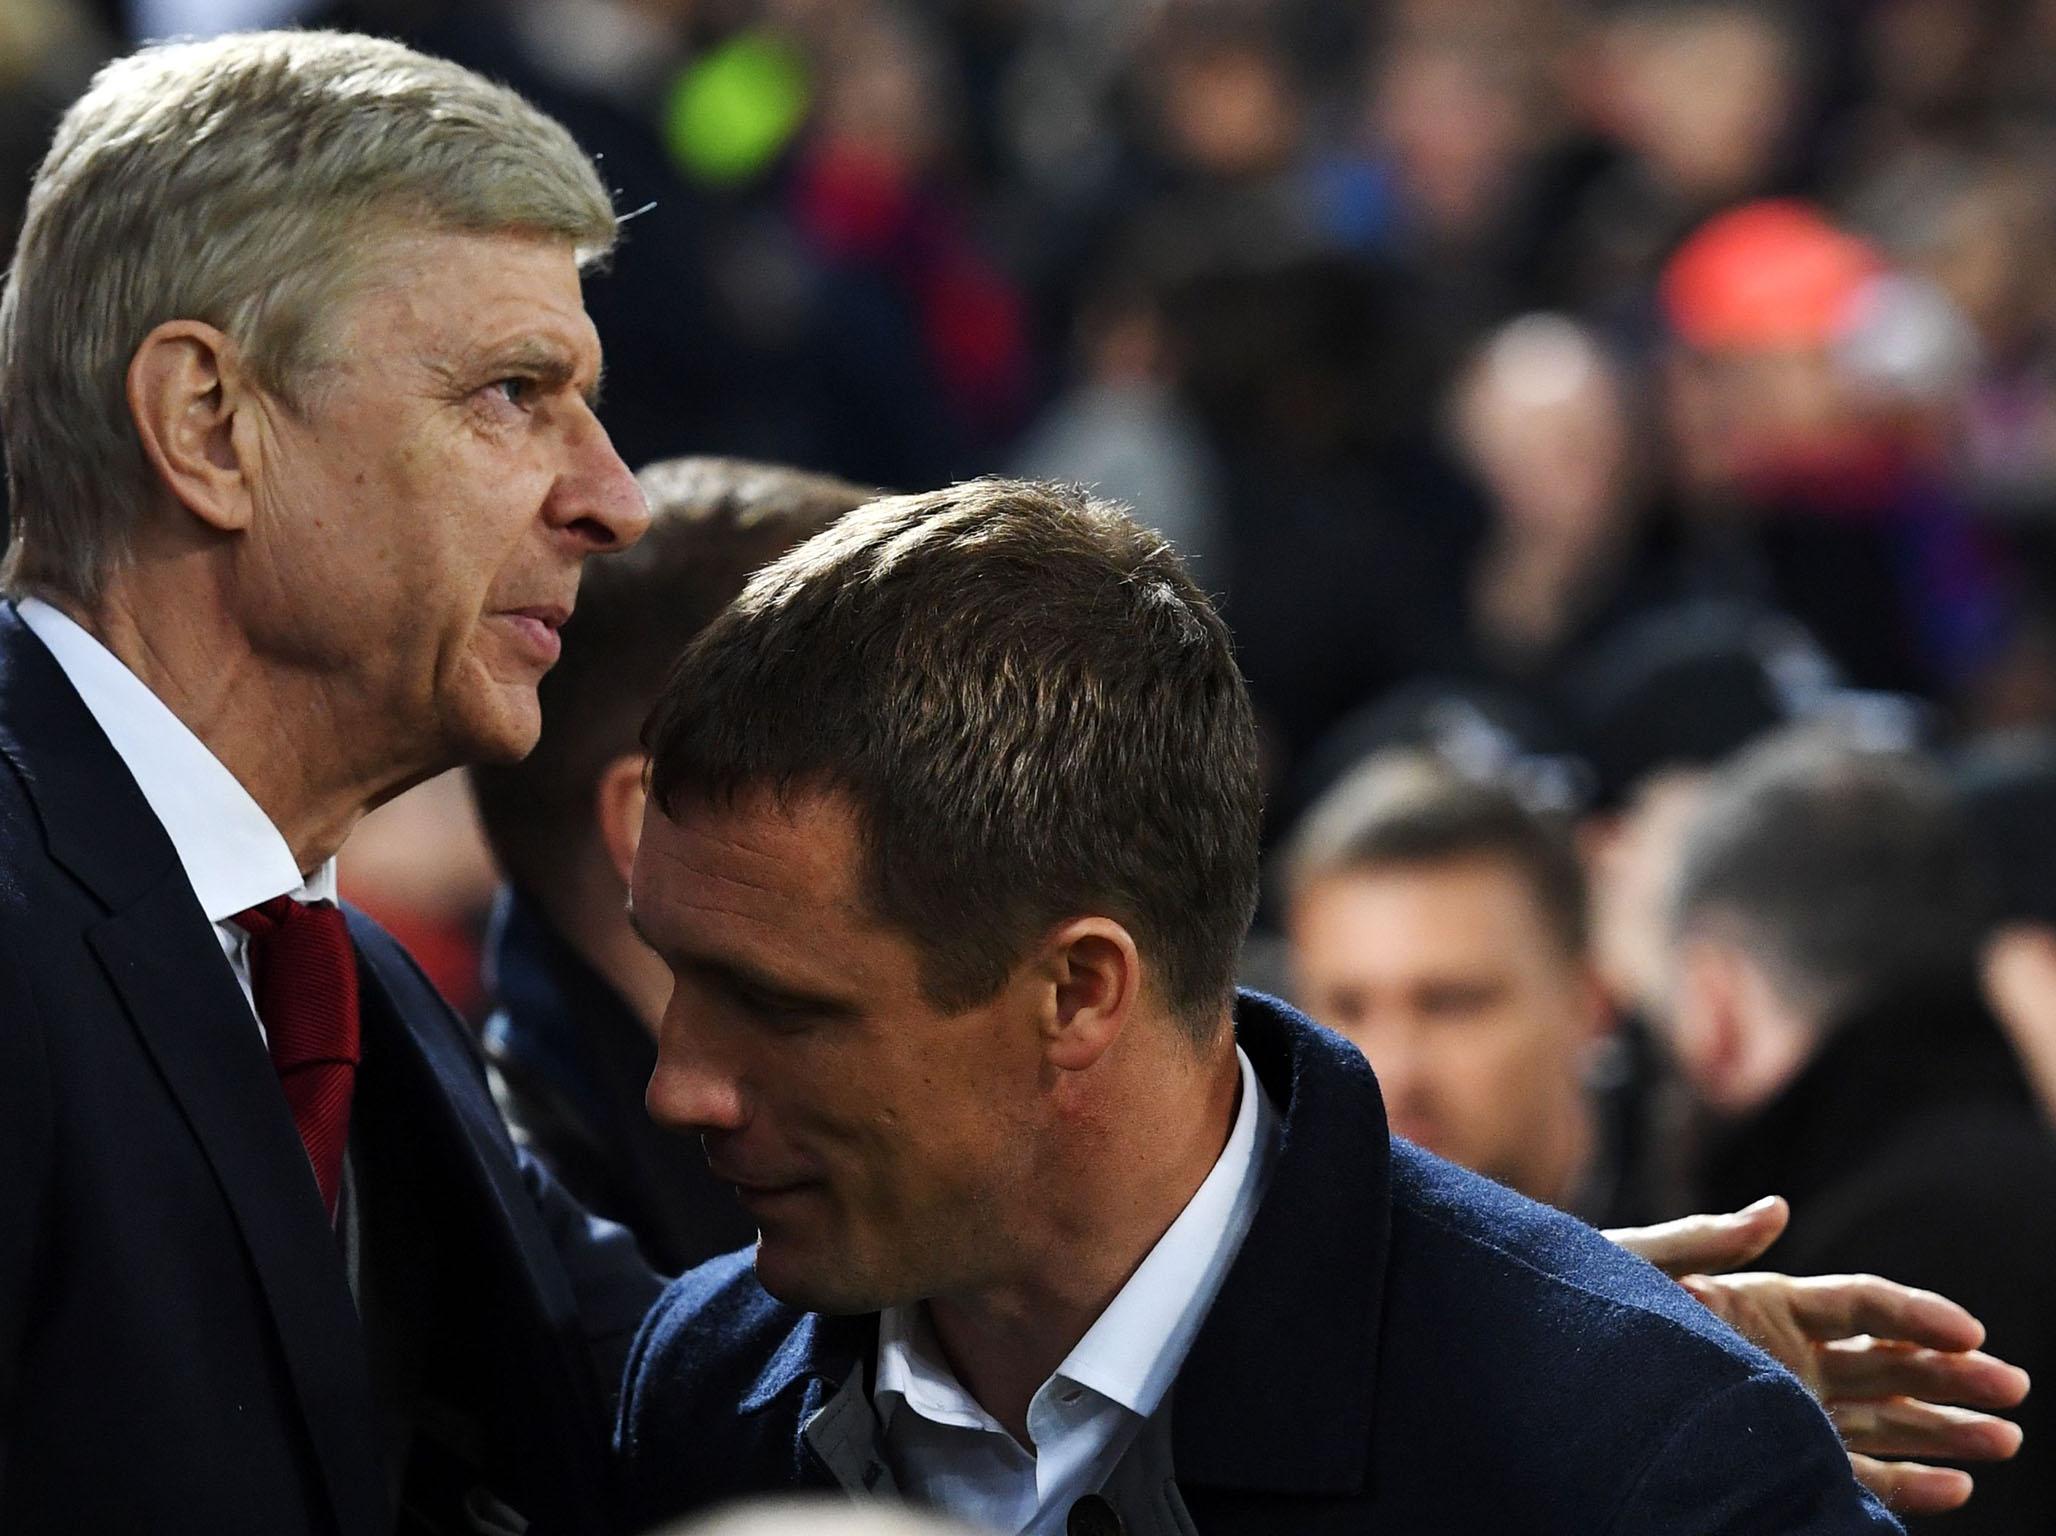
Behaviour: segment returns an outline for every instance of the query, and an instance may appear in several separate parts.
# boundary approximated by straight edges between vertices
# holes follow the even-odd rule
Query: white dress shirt
[[[1103,1313],[1032,1399],[1026,1422],[1032,1446],[1023,1448],[959,1383],[943,1357],[923,1305],[889,1309],[881,1314],[874,1400],[901,1493],[981,1525],[1024,1536],[1062,1536],[1071,1503],[1102,1485],[1143,1423],[1159,1409],[1255,1217],[1280,1137],[1278,1116],[1238,1046],[1241,1083],[1237,1114],[1224,1151],[1202,1185]]]
[[[46,646],[130,772],[167,835],[248,1000],[252,997],[247,934],[229,919],[280,894],[304,901],[334,900],[336,887],[333,858],[305,877],[281,834],[239,781],[170,709],[108,649],[58,608],[27,597],[16,604],[21,618]]]

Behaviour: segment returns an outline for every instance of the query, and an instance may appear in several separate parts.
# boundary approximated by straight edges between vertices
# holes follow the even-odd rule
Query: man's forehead
[[[845,807],[817,796],[781,797],[751,793],[723,803],[699,801],[680,806],[672,813],[650,804],[636,870],[652,899],[661,895],[684,901],[732,901],[741,906],[794,903],[855,917],[864,910],[858,896],[862,851],[854,817]]]
[[[358,331],[384,332],[383,339],[414,346],[444,362],[518,348],[554,353],[580,373],[596,376],[600,366],[599,336],[585,309],[575,249],[568,241],[515,234],[471,234],[431,231],[384,239],[366,257],[371,274],[351,317]]]

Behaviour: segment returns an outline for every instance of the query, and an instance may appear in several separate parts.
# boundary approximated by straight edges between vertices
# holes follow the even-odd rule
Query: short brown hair
[[[1530,808],[1508,785],[1466,775],[1430,754],[1412,751],[1376,753],[1309,808],[1287,846],[1284,862],[1286,889],[1295,896],[1318,880],[1341,875],[1478,858],[1502,861],[1525,883],[1548,930],[1564,953],[1575,958],[1586,954],[1589,935],[1587,890],[1582,867],[1565,824]]]
[[[637,476],[653,514],[649,532],[632,548],[587,561],[573,618],[563,627],[563,655],[539,686],[543,730],[533,753],[516,764],[474,766],[471,778],[486,836],[503,871],[516,883],[543,897],[566,856],[593,835],[593,794],[607,763],[638,748],[638,733],[679,653],[737,596],[755,571],[870,498],[873,492],[832,476],[731,458],[689,457],[655,462]]]
[[[741,792],[828,790],[849,796],[861,820],[872,908],[921,946],[924,990],[938,1007],[970,1007],[996,993],[1039,932],[1068,916],[1095,910],[1129,923],[1173,1010],[1196,1037],[1211,1038],[1232,993],[1234,965],[1256,898],[1260,797],[1254,717],[1223,623],[1169,546],[1115,507],[1072,487],[984,479],[935,493],[877,500],[766,569],[685,654],[646,730],[655,801],[669,816],[695,802],[729,803]]]

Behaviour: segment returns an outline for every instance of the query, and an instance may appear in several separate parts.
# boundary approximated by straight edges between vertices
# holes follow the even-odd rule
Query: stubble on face
[[[768,796],[746,797],[732,811],[692,810],[676,821],[650,809],[632,880],[636,923],[673,968],[676,989],[663,1021],[648,1106],[661,1122],[701,1133],[715,1173],[733,1183],[759,1225],[758,1279],[783,1301],[830,1313],[860,1313],[987,1283],[1007,1267],[1036,1138],[1037,1054],[1020,987],[1006,988],[987,1004],[953,1014],[936,1008],[921,991],[919,947],[870,913],[861,879],[863,853],[853,812],[838,796],[801,795],[785,806]]]

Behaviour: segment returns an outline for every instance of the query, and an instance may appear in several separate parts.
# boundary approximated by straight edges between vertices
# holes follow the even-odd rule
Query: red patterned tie
[[[283,895],[233,917],[250,936],[250,968],[256,1011],[265,1028],[269,1051],[331,1220],[335,1218],[355,1073],[359,1059],[359,1021],[356,961],[342,912],[330,903],[303,904]]]

